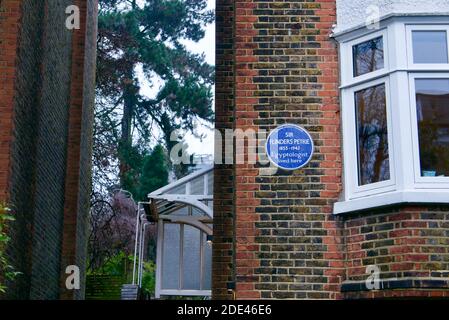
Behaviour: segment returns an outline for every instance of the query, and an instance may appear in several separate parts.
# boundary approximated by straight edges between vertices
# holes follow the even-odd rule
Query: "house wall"
[[[338,20],[336,32],[341,32],[345,30],[363,25],[366,23],[370,16],[378,10],[379,18],[393,14],[449,14],[449,0],[434,0],[430,1],[426,0],[345,0],[337,0],[337,16]]]
[[[339,60],[336,41],[329,37],[338,18],[339,29],[359,24],[347,18],[361,16],[342,4],[367,6],[363,1],[241,1],[220,0],[217,4],[217,129],[269,130],[286,123],[298,124],[311,132],[315,145],[315,153],[310,163],[304,168],[290,172],[279,170],[274,176],[265,165],[253,164],[215,165],[214,217],[213,298],[234,298],[225,288],[228,283],[235,283],[235,299],[349,299],[394,297],[398,296],[417,297],[449,296],[449,230],[448,219],[449,207],[444,205],[400,205],[338,215],[333,215],[333,204],[343,198],[341,133],[339,87]],[[377,265],[382,283],[381,290],[367,290],[366,281],[369,275],[367,266]],[[398,1],[391,8],[402,8],[408,3],[415,11],[418,1]],[[434,12],[441,12],[448,1],[437,1],[431,4]],[[427,5],[421,8],[429,14]]]

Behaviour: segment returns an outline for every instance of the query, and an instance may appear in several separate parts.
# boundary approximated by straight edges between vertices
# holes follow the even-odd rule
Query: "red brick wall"
[[[345,217],[345,228],[346,266],[347,278],[343,286],[346,298],[386,297],[405,296],[449,296],[449,211],[447,207],[431,206],[421,207],[402,207],[373,210]],[[367,277],[366,268],[370,265],[375,265],[380,268],[381,290],[367,292],[365,282]]]
[[[10,170],[10,152],[12,140],[14,86],[16,74],[16,56],[18,44],[18,36],[19,24],[21,16],[20,5],[20,1],[6,1],[2,0],[0,4],[1,9],[0,14],[0,201],[5,201],[8,197],[8,193]]]

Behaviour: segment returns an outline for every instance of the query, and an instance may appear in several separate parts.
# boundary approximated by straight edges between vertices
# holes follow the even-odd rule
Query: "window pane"
[[[419,141],[420,151],[421,176],[449,176],[449,79],[418,79],[416,82],[416,99]]]
[[[357,141],[358,163],[358,171],[359,185],[364,185],[391,179],[390,178],[388,140],[387,124],[385,84],[376,86],[359,91],[355,93],[356,115]]]
[[[362,75],[371,72],[384,68],[384,58],[383,41],[383,37],[379,37],[374,39],[373,39],[354,46],[353,47],[353,55],[354,73],[354,77]]]
[[[201,176],[195,179],[190,182],[190,194],[193,195],[203,195],[204,193],[204,178],[205,177]]]
[[[162,272],[162,289],[179,289],[179,282],[180,252],[180,224],[164,223],[163,251]]]
[[[413,47],[414,63],[448,63],[448,54],[447,39],[447,35],[445,31],[413,31],[412,35],[413,39]]]
[[[204,256],[203,275],[203,285],[202,289],[205,290],[211,290],[211,283],[212,277],[211,273],[212,269],[212,245],[211,243],[207,243],[207,236],[208,235],[204,234],[203,239]]]
[[[201,265],[200,254],[201,238],[200,236],[201,232],[200,230],[189,225],[184,225],[184,234],[183,257],[183,282],[182,289],[189,290],[200,290],[200,269]]]

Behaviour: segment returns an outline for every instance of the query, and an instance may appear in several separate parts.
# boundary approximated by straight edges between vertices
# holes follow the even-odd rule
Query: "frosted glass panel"
[[[181,216],[185,216],[189,215],[189,207],[186,206],[186,207],[181,208],[175,211],[172,211],[174,212],[169,214],[171,215]]]
[[[164,193],[169,194],[185,194],[186,192],[186,190],[185,185],[181,185],[179,186],[174,188]]]
[[[213,188],[214,190],[213,183],[214,181],[213,176],[213,172],[212,172],[208,174],[208,195],[213,195]]]
[[[200,176],[200,177],[195,179],[191,181],[190,192],[190,194],[195,195],[203,195],[204,193],[204,176]]]
[[[194,207],[192,207],[192,215],[195,216],[203,216],[206,214],[203,211],[198,209]]]
[[[203,234],[204,257],[203,276],[203,290],[211,290],[211,277],[212,263],[211,265],[212,259],[212,244],[208,244],[207,242],[207,238],[206,234]]]
[[[200,290],[200,243],[200,230],[185,224],[184,229],[184,236],[183,259],[183,289]]]
[[[162,289],[179,289],[179,269],[180,261],[179,259],[180,255],[180,225],[168,223],[164,223],[163,253],[162,270]]]

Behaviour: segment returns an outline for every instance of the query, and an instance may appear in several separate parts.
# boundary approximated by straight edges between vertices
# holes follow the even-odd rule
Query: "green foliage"
[[[157,145],[151,154],[144,159],[141,173],[138,193],[139,200],[144,200],[148,194],[168,184],[168,168],[166,164],[165,156],[163,148],[161,145]]]
[[[142,286],[141,288],[144,294],[150,296],[154,295],[155,291],[156,275],[156,266],[154,262],[150,261],[144,263],[142,279]]]
[[[168,184],[169,169],[167,165],[167,161],[164,149],[161,145],[157,145],[150,154],[141,153],[134,147],[126,147],[121,150],[123,158],[127,159],[127,163],[128,167],[122,181],[122,187],[132,193],[137,201],[144,201],[149,193]]]
[[[133,261],[132,256],[127,256],[124,252],[121,252],[107,260],[105,264],[99,269],[94,271],[89,272],[89,274],[96,274],[116,276],[124,276],[126,272],[127,268]]]
[[[6,247],[11,238],[6,233],[9,222],[16,220],[11,214],[11,210],[3,204],[0,204],[0,272],[3,276],[5,280],[13,280],[21,273],[14,271],[14,267],[9,264],[7,257],[5,253]],[[6,293],[6,286],[0,282],[0,293]]]
[[[119,151],[119,157],[122,161],[121,166],[126,166],[126,169],[123,169],[123,175],[121,178],[121,187],[126,190],[130,192],[136,198],[137,192],[138,194],[140,176],[142,169],[143,163],[146,156],[146,150],[139,150],[137,147],[126,144],[120,144]]]
[[[130,283],[132,280],[132,268],[134,260],[134,255],[128,255],[123,252],[121,252],[116,255],[112,257],[99,269],[93,272],[91,271],[88,272],[89,275],[99,275],[118,276],[122,276],[124,280],[124,283]],[[142,283],[142,287],[143,293],[149,296],[153,295],[155,291],[156,271],[156,266],[153,261],[144,262],[143,268]]]

